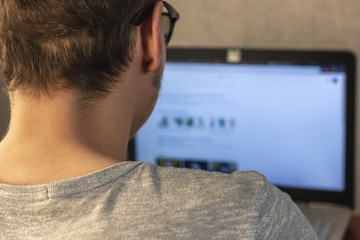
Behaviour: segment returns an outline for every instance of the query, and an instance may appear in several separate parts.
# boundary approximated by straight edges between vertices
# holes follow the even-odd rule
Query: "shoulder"
[[[187,210],[190,210],[193,217],[197,217],[197,213],[202,217],[206,217],[214,219],[224,222],[228,226],[233,225],[239,225],[232,230],[234,230],[252,235],[257,239],[317,239],[315,234],[307,220],[296,205],[288,195],[269,183],[263,175],[255,171],[243,172],[235,172],[231,174],[227,174],[187,169],[163,167],[155,166],[151,164],[144,163],[140,168],[151,179],[152,183],[160,189],[162,197],[165,197],[169,203],[178,203],[176,204],[186,203]]]
[[[178,203],[191,201],[194,205],[198,205],[198,210],[207,205],[209,207],[219,209],[223,208],[232,211],[232,215],[245,216],[253,216],[257,210],[259,204],[263,202],[263,196],[269,184],[264,176],[254,171],[248,172],[235,172],[231,174],[227,174],[216,172],[210,172],[206,171],[181,168],[161,167],[146,163],[142,163],[137,169],[136,177],[141,177],[142,186],[146,186],[147,192],[156,195],[161,195],[161,198],[165,198],[169,201]]]
[[[241,194],[244,199],[244,194],[249,195],[253,197],[265,191],[269,184],[264,176],[259,173],[254,171],[242,172],[235,172],[231,174],[226,174],[218,172],[211,172],[200,170],[187,169],[183,168],[163,167],[156,166],[148,163],[144,163],[137,168],[142,172],[142,176],[150,178],[152,183],[157,184],[161,183],[162,187],[177,189],[182,191],[191,190],[197,190],[198,192],[210,190],[215,194],[223,194],[227,191],[227,195],[232,192],[237,195]]]
[[[211,214],[218,213],[213,215],[224,218],[228,217],[239,220],[243,225],[245,221],[251,225],[257,214],[260,205],[264,203],[264,195],[267,190],[268,192],[269,184],[264,176],[254,171],[248,172],[235,172],[231,174],[226,174],[222,173],[180,168],[164,167],[155,166],[147,163],[143,163],[137,169],[137,173],[138,181],[142,182],[142,189],[151,196],[155,195],[169,203],[180,206],[184,203],[191,203],[192,207],[188,204],[186,210],[192,210],[193,214],[200,210],[199,214],[206,212],[204,209],[213,209]],[[142,180],[139,180],[140,175]]]

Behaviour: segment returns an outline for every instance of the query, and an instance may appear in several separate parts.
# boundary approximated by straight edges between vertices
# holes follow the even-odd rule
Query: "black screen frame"
[[[355,138],[355,124],[356,82],[356,58],[354,54],[348,51],[327,51],[305,50],[275,50],[253,49],[223,48],[169,48],[167,51],[167,61],[172,62],[182,62],[186,61],[197,62],[207,62],[228,63],[228,57],[229,51],[237,53],[239,58],[234,64],[255,63],[259,64],[272,62],[277,64],[286,63],[292,63],[300,65],[318,64],[329,65],[340,64],[344,66],[347,75],[346,88],[346,137],[345,190],[341,192],[307,190],[277,186],[282,190],[288,193],[294,201],[311,202],[326,202],[344,205],[354,209],[354,184]],[[136,160],[136,156],[135,145],[136,137],[129,142],[128,153],[129,159]]]

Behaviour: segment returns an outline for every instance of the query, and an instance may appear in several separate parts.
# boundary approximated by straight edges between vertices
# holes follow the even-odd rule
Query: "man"
[[[7,134],[0,145],[0,239],[316,239],[315,234],[299,210],[289,197],[270,184],[259,174],[254,172],[227,174],[172,168],[163,168],[140,162],[126,162],[127,143],[149,116],[156,101],[165,60],[165,45],[169,40],[178,14],[167,2],[154,0],[2,0],[0,8],[0,44],[1,68],[11,102],[11,123]]]

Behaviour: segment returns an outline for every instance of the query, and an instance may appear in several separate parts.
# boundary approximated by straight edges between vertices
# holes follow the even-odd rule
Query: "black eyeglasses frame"
[[[166,38],[165,39],[165,44],[168,45],[168,42],[169,44],[174,29],[175,23],[180,17],[179,13],[168,3],[165,1],[161,1],[168,12],[166,13],[162,13],[162,17],[163,16],[169,17],[170,21],[170,27],[169,32]],[[130,24],[137,26],[140,25],[153,10],[156,3],[149,5],[142,8],[138,11],[135,13],[130,22]]]

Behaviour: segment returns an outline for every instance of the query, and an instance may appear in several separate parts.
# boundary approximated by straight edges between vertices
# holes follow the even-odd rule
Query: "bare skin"
[[[165,49],[161,29],[161,14],[163,6],[160,1],[155,7],[153,12],[137,30],[136,50],[129,67],[108,96],[102,99],[96,100],[85,116],[77,107],[78,95],[75,91],[60,91],[52,92],[50,97],[44,96],[37,98],[26,95],[19,91],[11,93],[11,120],[8,133],[0,144],[0,183],[16,185],[29,185],[47,183],[82,176],[108,167],[126,160],[126,154],[127,144],[129,140],[147,119],[153,109],[159,89],[154,86],[154,81],[160,81],[161,76],[159,74],[163,69],[165,58]]]

